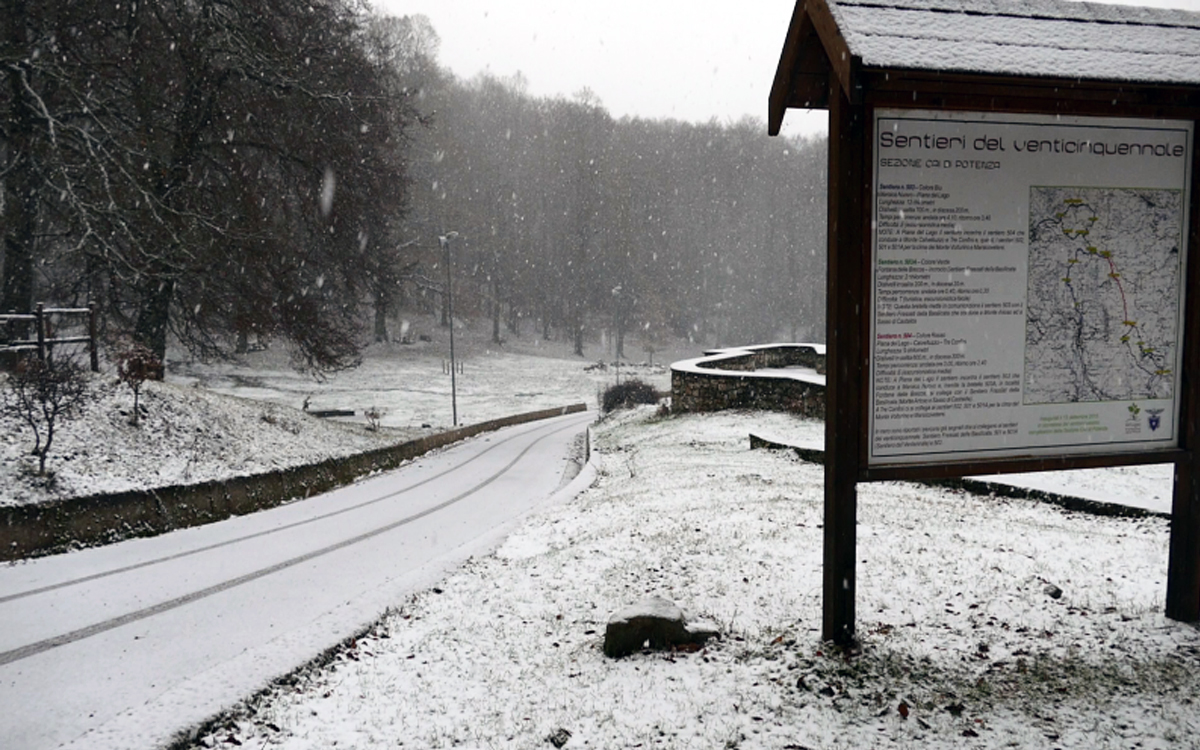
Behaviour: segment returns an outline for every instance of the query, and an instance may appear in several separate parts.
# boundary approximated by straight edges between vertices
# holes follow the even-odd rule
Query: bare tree
[[[86,375],[82,367],[72,360],[61,358],[52,364],[32,356],[21,360],[15,371],[8,376],[4,405],[5,411],[29,427],[34,437],[33,454],[39,458],[38,475],[44,475],[46,464],[60,420],[78,414],[85,407],[88,392]]]
[[[180,0],[119,4],[102,12],[89,0],[48,0],[35,6],[19,2],[2,53],[7,85],[1,104],[9,117],[0,151],[6,159],[4,300],[29,298],[25,259],[49,251],[36,240],[53,235],[57,253],[103,295],[107,315],[161,359],[170,332],[195,352],[222,354],[230,332],[252,331],[291,340],[302,365],[331,370],[356,362],[360,339],[358,315],[375,247],[389,247],[391,225],[406,200],[404,131],[413,120],[410,92],[392,82],[398,73],[367,49],[367,16],[356,0],[326,0],[297,4],[283,0]]]

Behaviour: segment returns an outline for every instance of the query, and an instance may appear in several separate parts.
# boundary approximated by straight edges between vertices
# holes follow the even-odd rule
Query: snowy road
[[[571,442],[593,418],[585,412],[511,428],[486,435],[347,488],[249,516],[151,538],[0,567],[0,746],[8,750],[51,748],[138,748],[162,745],[176,732],[219,711],[355,632],[412,591],[432,584],[448,567],[499,542],[519,517],[554,496],[570,463]]]

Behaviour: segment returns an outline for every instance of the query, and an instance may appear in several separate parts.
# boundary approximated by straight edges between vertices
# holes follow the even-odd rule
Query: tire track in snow
[[[546,433],[533,441],[512,460],[497,472],[466,491],[441,503],[406,517],[331,545],[299,555],[284,561],[203,589],[73,631],[5,652],[0,652],[0,667],[55,648],[82,640],[192,603],[283,570],[365,541],[435,513],[461,501],[502,477],[536,445],[552,435],[578,426],[572,423]],[[355,507],[360,507],[385,499],[378,498]],[[250,539],[270,532],[261,532],[242,539]],[[212,549],[225,546],[228,542],[208,547]],[[434,477],[421,483],[431,482]]]
[[[492,450],[544,426],[539,425],[503,439],[456,465],[421,481],[378,497],[303,520],[209,545],[61,582],[0,597],[0,604],[89,582],[111,576],[168,562],[292,529],[354,511],[406,493],[454,472],[480,458]]]

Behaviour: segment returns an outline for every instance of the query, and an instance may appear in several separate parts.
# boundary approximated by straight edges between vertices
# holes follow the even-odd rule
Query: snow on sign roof
[[[1200,13],[1054,0],[826,0],[851,54],[867,67],[934,70],[938,71],[1175,84],[1200,82]]]
[[[848,92],[858,71],[875,70],[1059,79],[1172,86],[1200,84],[1200,13],[1060,0],[798,0],[771,94],[770,122],[773,133],[786,107],[826,107],[828,74],[831,68]]]

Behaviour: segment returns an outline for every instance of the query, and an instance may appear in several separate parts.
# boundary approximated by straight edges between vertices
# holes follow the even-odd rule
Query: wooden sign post
[[[777,135],[787,107],[829,109],[826,467],[823,637],[844,643],[854,639],[856,486],[860,482],[1161,463],[1175,464],[1166,615],[1178,620],[1200,621],[1200,324],[1196,125],[1200,111],[1200,13],[1042,1],[1034,11],[971,0],[799,0],[792,19],[771,94],[769,128]]]

